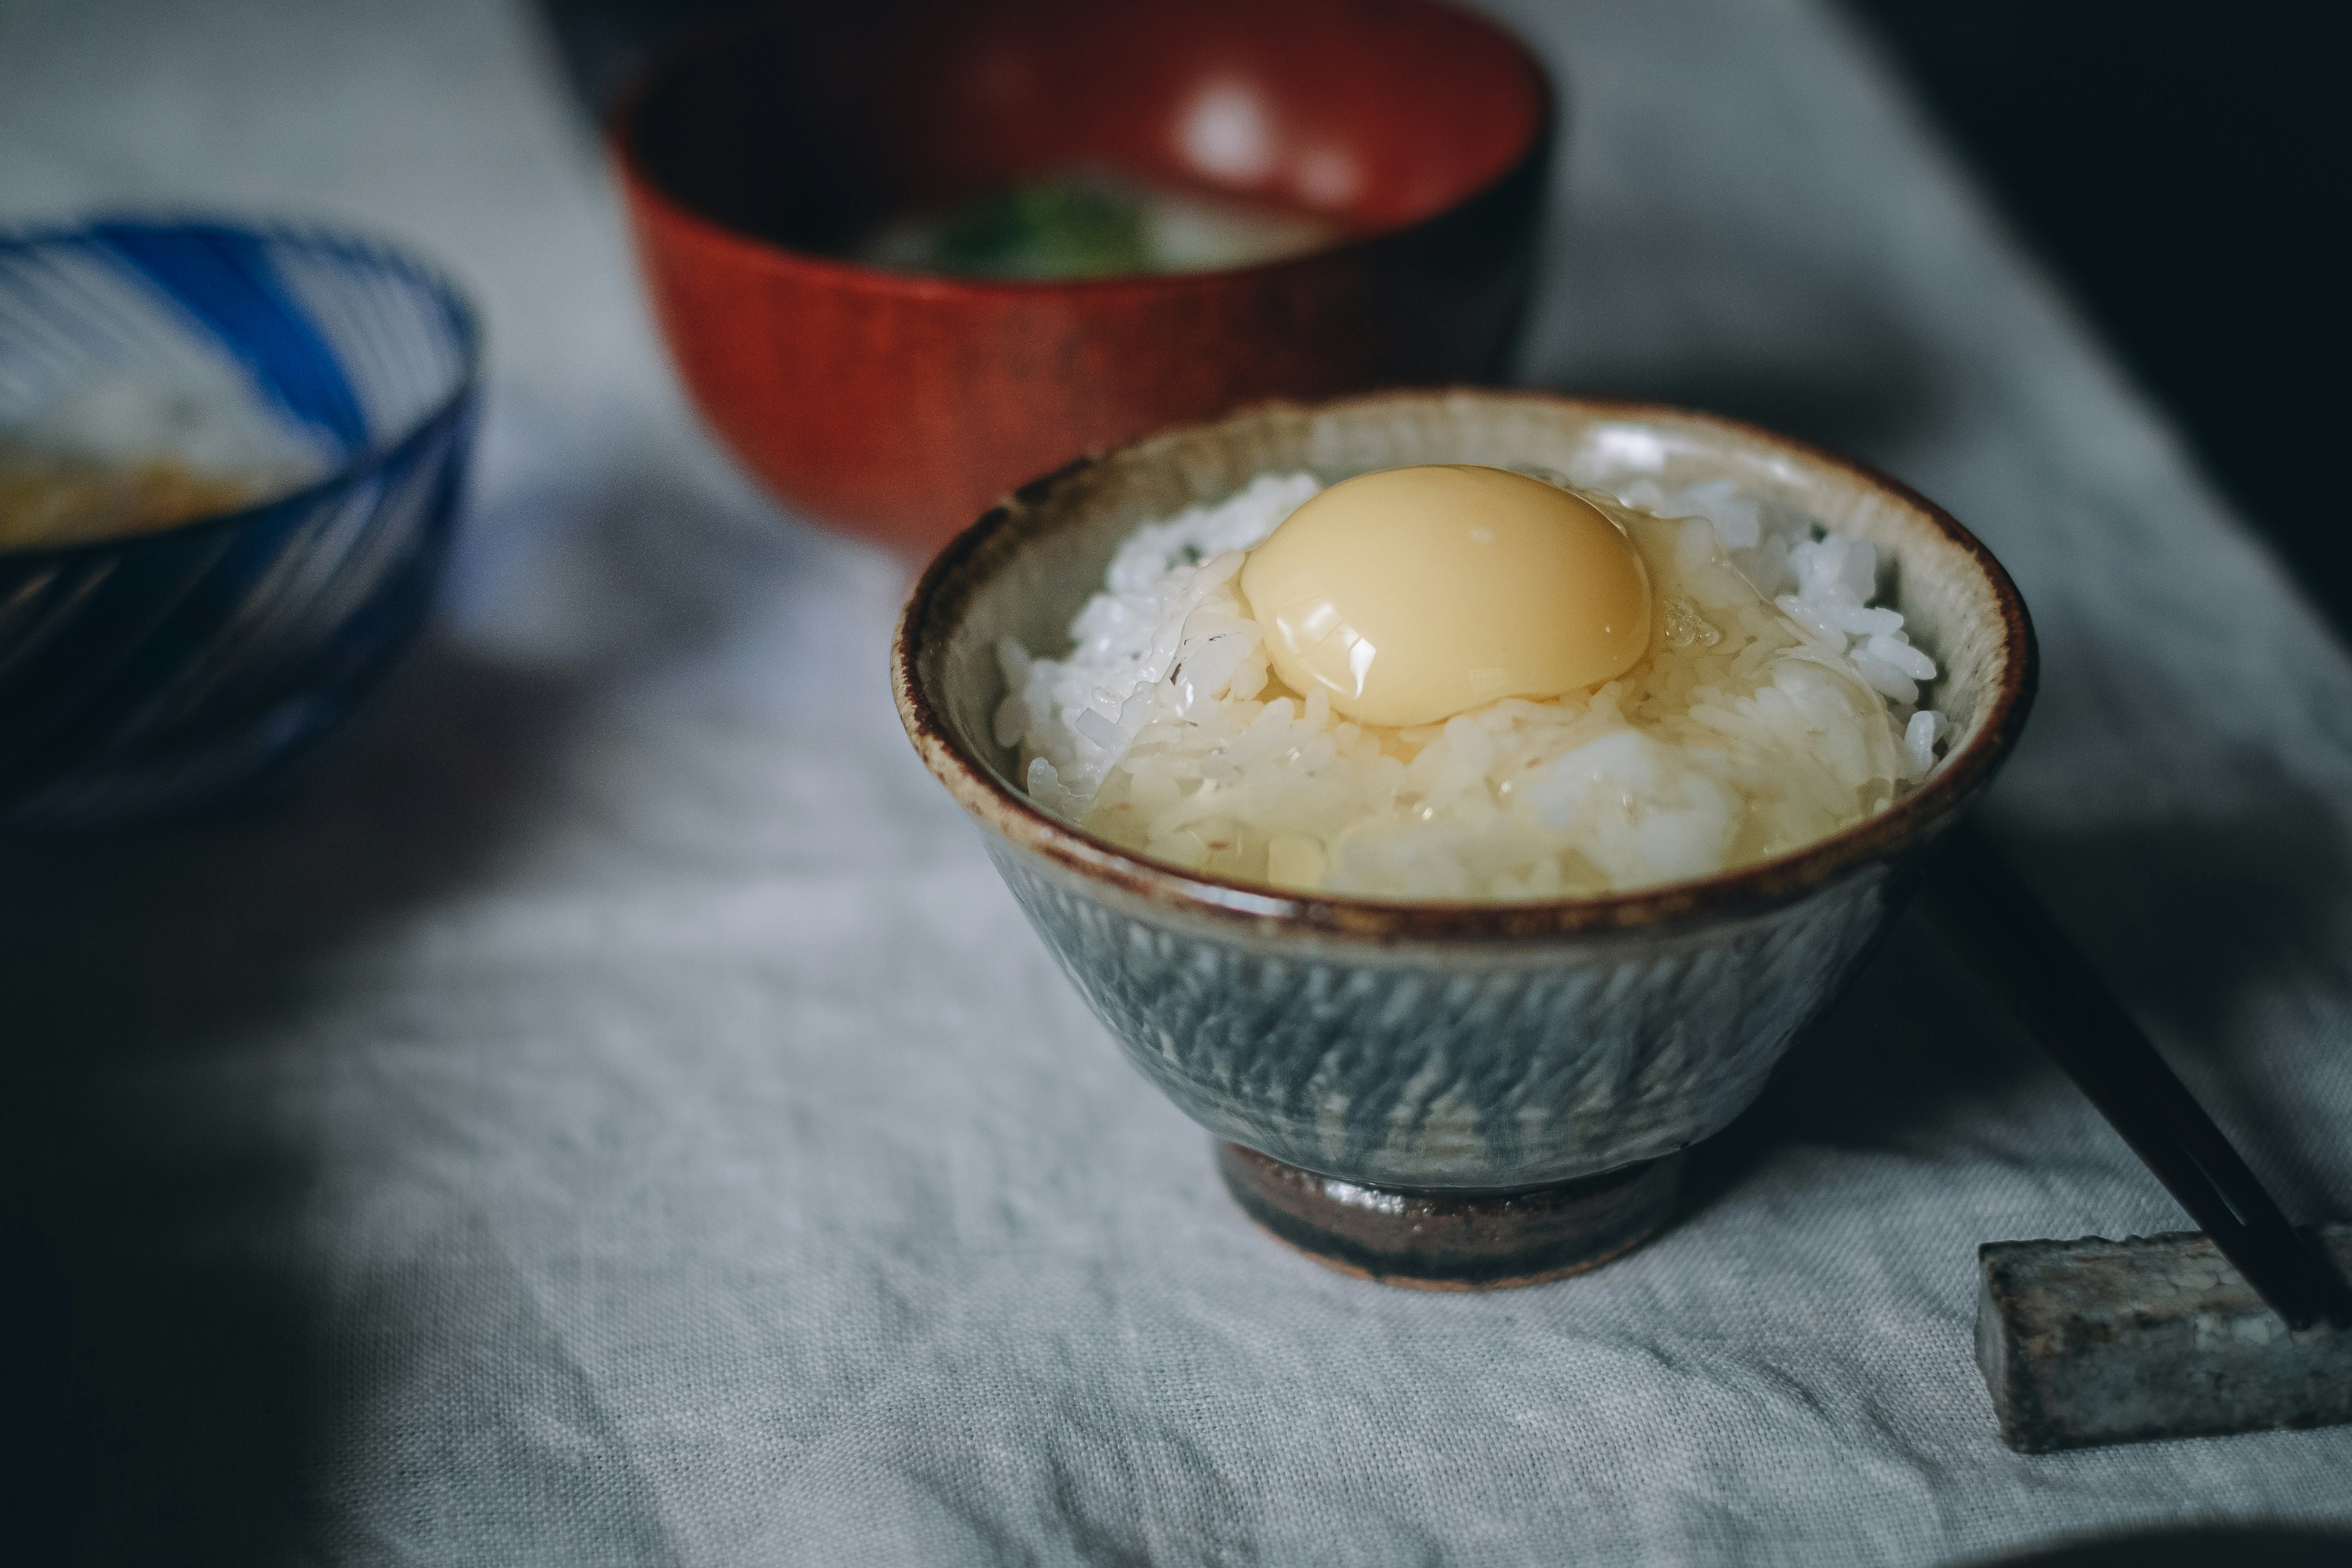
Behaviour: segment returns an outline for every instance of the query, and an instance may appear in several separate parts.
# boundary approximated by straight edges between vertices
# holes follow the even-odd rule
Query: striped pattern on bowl
[[[0,239],[0,433],[26,423],[79,389],[135,377],[184,388],[232,386],[278,450],[305,455],[315,481],[258,505],[156,531],[70,546],[0,551],[0,826],[84,824],[183,811],[284,775],[377,695],[420,629],[446,554],[477,409],[478,331],[470,307],[438,274],[377,243],[306,228],[123,222]]]

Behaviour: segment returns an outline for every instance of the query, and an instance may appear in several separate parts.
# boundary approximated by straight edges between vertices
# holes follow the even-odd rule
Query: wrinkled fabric
[[[299,794],[201,823],[1,858],[14,1175],[74,1309],[99,1438],[134,1457],[87,1482],[95,1540],[340,1563],[1924,1563],[2126,1524],[2258,1517],[2352,1524],[2352,1429],[2026,1458],[2001,1447],[1969,1347],[1980,1241],[2179,1229],[2186,1221],[2115,1136],[1908,923],[1737,1126],[1696,1153],[1681,1220],[1645,1250],[1573,1282],[1477,1297],[1388,1290],[1323,1271],[1250,1227],[1218,1188],[1204,1138],[1127,1068],[1018,916],[965,820],[906,746],[884,676],[902,567],[779,516],[698,432],[656,347],[602,160],[535,10],[466,0],[21,0],[0,10],[0,208],[17,219],[153,205],[320,215],[399,236],[451,267],[486,307],[491,399],[467,536],[435,639],[386,710]],[[2039,712],[1985,819],[2295,1210],[2352,1215],[2347,832],[2352,822],[2352,666],[1838,14],[1798,0],[1518,0],[1501,7],[1567,80],[1567,143],[1527,380],[1705,404],[1857,451],[1955,510],[2015,572],[2048,658]]]

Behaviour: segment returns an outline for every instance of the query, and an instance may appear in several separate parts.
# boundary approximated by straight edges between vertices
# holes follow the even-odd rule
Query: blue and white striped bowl
[[[304,760],[379,693],[420,630],[446,557],[477,409],[478,326],[466,300],[436,272],[377,243],[308,228],[107,221],[73,230],[0,237],[0,433],[91,384],[150,376],[182,385],[236,385],[284,448],[310,453],[322,478],[275,500],[152,533],[61,548],[0,551],[0,826],[85,824],[183,811],[277,779]]]

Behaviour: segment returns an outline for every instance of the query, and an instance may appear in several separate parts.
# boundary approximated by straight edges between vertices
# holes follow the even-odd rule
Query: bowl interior
[[[471,374],[476,337],[470,312],[444,281],[404,258],[362,240],[296,229],[247,229],[214,224],[123,222],[0,240],[0,433],[47,430],[100,446],[121,443],[126,461],[183,447],[199,467],[237,459],[307,472],[312,478],[397,443],[447,404]]]
[[[1858,466],[1739,424],[1681,411],[1522,394],[1467,393],[1385,395],[1309,409],[1268,408],[1149,440],[1024,491],[997,522],[965,536],[971,553],[948,573],[923,629],[914,678],[960,749],[1014,795],[1015,757],[992,734],[992,716],[1005,691],[994,648],[1005,636],[1039,653],[1066,649],[1069,620],[1099,584],[1112,552],[1134,525],[1231,495],[1259,473],[1309,470],[1327,482],[1374,469],[1428,461],[1541,465],[1605,490],[1647,477],[1667,489],[1727,477],[1767,508],[1870,540],[1881,549],[1883,600],[1902,611],[1915,641],[1937,661],[1940,672],[1921,700],[1942,710],[1954,726],[1939,773],[1984,748],[1990,725],[2022,708],[1999,700],[2020,684],[2030,636],[2006,577],[1978,543],[1921,500]]]
[[[831,250],[886,217],[1028,175],[1077,169],[1108,172],[1314,211],[1355,230],[1390,229],[1440,211],[1503,175],[1538,139],[1549,110],[1541,70],[1512,38],[1484,19],[1422,0],[876,0],[856,7],[802,4],[709,37],[655,69],[624,116],[623,147],[642,174],[677,203],[727,227],[796,249]]]

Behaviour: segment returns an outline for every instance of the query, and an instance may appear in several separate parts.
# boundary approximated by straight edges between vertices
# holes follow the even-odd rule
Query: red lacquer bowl
[[[1498,373],[1525,297],[1556,116],[1543,68],[1494,24],[1433,0],[877,0],[799,5],[704,37],[650,69],[625,98],[611,128],[642,267],[669,351],[709,424],[790,509],[919,556],[1023,479],[1147,431],[1271,398],[1318,398],[1373,386],[1486,380]],[[1313,211],[1343,222],[1356,237],[1302,256],[1233,270],[1062,282],[996,281],[879,271],[825,254],[881,217],[1024,176],[1091,168]]]

